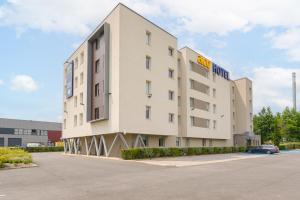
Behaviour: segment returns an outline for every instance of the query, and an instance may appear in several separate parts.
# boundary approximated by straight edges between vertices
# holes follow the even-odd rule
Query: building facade
[[[71,153],[104,156],[118,156],[121,149],[135,147],[212,146],[223,146],[244,145],[243,137],[248,143],[259,142],[252,131],[252,91],[251,81],[245,78],[234,81],[230,80],[229,72],[198,53],[187,47],[178,50],[177,43],[177,38],[122,4],[118,4],[96,29],[67,60],[64,65],[64,118],[63,137],[65,144],[65,151]]]
[[[10,119],[0,118],[0,147],[7,146],[14,146],[25,147],[29,143],[39,143],[46,146],[52,145],[61,140],[62,132],[62,123],[48,122],[34,121],[28,120],[24,120]]]

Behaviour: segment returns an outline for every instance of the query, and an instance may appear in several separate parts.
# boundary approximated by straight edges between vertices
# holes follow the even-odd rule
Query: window
[[[146,69],[150,70],[151,66],[151,57],[150,56],[146,56]]]
[[[98,82],[95,86],[95,96],[99,96],[100,91],[99,90],[99,84]]]
[[[151,81],[146,81],[146,96],[147,94],[149,98],[150,97],[152,96],[151,91]]]
[[[213,73],[213,82],[217,81],[216,80],[216,75],[217,74]]]
[[[80,64],[83,64],[84,62],[84,52],[81,52],[80,57]]]
[[[216,89],[214,87],[213,92],[213,96],[215,99],[216,95]]]
[[[215,115],[216,111],[216,104],[213,104],[213,112]]]
[[[236,100],[232,99],[232,105],[235,105],[235,101]]]
[[[194,98],[190,98],[190,106],[193,110],[195,106],[195,100],[194,102],[195,99]]]
[[[209,110],[210,105],[209,102],[203,101],[202,100],[191,97],[190,98],[190,106],[191,110],[198,109],[206,111],[210,111]]]
[[[209,86],[202,83],[194,80],[192,79],[190,79],[190,88],[192,89],[208,95],[209,95],[210,91],[209,93]]]
[[[178,125],[182,124],[181,123],[181,117],[182,116],[178,115]]]
[[[83,93],[80,93],[80,103],[82,106],[83,102]]]
[[[250,113],[250,120],[252,120],[253,115],[254,114]]]
[[[74,99],[74,107],[77,107],[77,96],[75,96]]]
[[[75,77],[75,88],[79,87],[78,86],[78,77]]]
[[[64,112],[68,111],[67,110],[67,102],[64,102]]]
[[[94,119],[99,119],[99,108],[98,107],[94,109]]]
[[[234,119],[235,117],[235,113],[234,111],[232,116],[233,116]]]
[[[83,73],[84,72],[80,73],[80,85],[84,84],[83,83]]]
[[[169,122],[172,123],[174,122],[174,114],[173,113],[169,113]]]
[[[170,69],[169,68],[169,72],[168,70],[169,74],[168,72],[169,78],[173,78],[174,76],[174,70]]]
[[[64,123],[63,124],[65,130],[67,126],[67,122],[65,118],[64,120]]]
[[[149,45],[151,44],[151,32],[147,31],[146,32],[146,44]]]
[[[178,106],[181,106],[181,98],[182,97],[178,96]]]
[[[146,119],[150,119],[151,117],[151,107],[150,106],[146,106]]]
[[[169,46],[168,51],[169,56],[173,56],[174,52],[174,50],[171,46],[170,48]]]
[[[74,127],[78,126],[77,125],[77,115],[75,115],[74,118]]]
[[[191,126],[195,127],[208,128],[210,127],[210,120],[208,119],[198,117],[192,116],[190,117],[191,121]]]
[[[203,67],[203,66],[191,61],[190,62],[190,70],[206,78],[209,78],[209,70],[208,72],[207,68]]]
[[[181,74],[181,68],[180,59],[177,59],[177,69],[179,74]]]
[[[194,87],[194,80],[190,80],[190,88],[193,89]]]
[[[98,73],[99,71],[99,59],[97,59],[95,63],[95,73]]]
[[[81,126],[82,124],[83,126],[83,113],[80,113],[79,121],[81,122],[79,122]]]
[[[249,93],[252,94],[252,89],[253,88],[249,87]]]
[[[76,57],[75,60],[74,64],[75,66],[75,70],[78,69],[78,57]]]
[[[249,103],[251,107],[252,104],[252,100],[250,98]]]
[[[178,77],[178,88],[181,88],[181,79],[182,78]]]
[[[169,100],[174,100],[174,91],[169,90]]]
[[[232,128],[233,133],[235,133],[235,125],[233,125]]]
[[[99,49],[100,45],[99,46],[100,42],[99,44],[100,40],[99,39],[95,39],[94,44],[94,46],[96,50]]]
[[[179,147],[181,146],[181,141],[179,137],[176,137],[176,146]]]
[[[216,129],[216,124],[217,126],[216,122],[217,124],[216,120],[213,120],[213,129]]]
[[[206,145],[206,139],[202,139],[202,146],[205,147]]]
[[[64,89],[64,96],[68,95],[67,94],[67,86],[65,84]]]
[[[159,147],[164,147],[165,145],[165,138],[164,137],[160,137],[159,140]]]
[[[232,94],[234,95],[235,94],[234,87],[233,85],[232,87]]]

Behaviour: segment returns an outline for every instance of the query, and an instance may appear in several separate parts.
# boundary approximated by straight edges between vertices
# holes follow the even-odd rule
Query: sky
[[[300,100],[300,0],[228,0],[224,1],[214,0],[186,0],[182,1],[166,0],[126,0],[121,2],[174,35],[178,38],[178,47],[188,46],[201,53],[230,72],[231,79],[236,79],[242,77],[249,77],[253,82],[253,93],[254,113],[259,112],[263,106],[270,106],[274,112],[280,112],[287,106],[292,107],[292,93],[291,72],[297,72],[297,93]],[[119,2],[114,0],[0,0],[0,117],[36,120],[55,121],[62,121],[63,63],[101,21]],[[296,104],[299,111],[300,101]]]

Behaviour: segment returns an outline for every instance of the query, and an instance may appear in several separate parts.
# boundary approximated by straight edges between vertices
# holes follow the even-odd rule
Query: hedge
[[[279,149],[282,150],[287,150],[300,149],[300,142],[296,142],[292,143],[284,143],[279,145]]]
[[[121,157],[126,160],[139,159],[155,158],[160,157],[171,157],[186,156],[196,155],[217,154],[231,153],[240,152],[244,152],[247,150],[246,147],[186,147],[180,148],[172,147],[170,148],[134,148],[125,150],[125,149],[121,151]]]
[[[8,163],[11,164],[16,164],[20,163],[27,164],[32,162],[32,158],[30,154],[22,149],[16,148],[9,148],[1,147],[0,150],[0,168],[4,167],[4,164]]]
[[[59,147],[54,146],[56,147],[27,147],[23,148],[25,151],[30,152],[59,152],[64,151],[64,147],[58,146]]]

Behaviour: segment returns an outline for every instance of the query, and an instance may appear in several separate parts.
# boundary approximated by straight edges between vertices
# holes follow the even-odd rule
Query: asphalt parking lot
[[[126,161],[98,158],[92,158],[80,156],[69,156],[58,153],[47,153],[33,154],[34,161],[38,164],[38,167],[12,170],[0,170],[0,200],[36,200],[41,199],[46,200],[61,199],[66,200],[115,199],[194,199],[217,200],[251,200],[256,199],[260,200],[295,199],[300,199],[300,151],[293,152],[287,152],[276,155],[259,156],[255,157],[235,160],[208,163],[201,165],[195,165],[179,167],[169,166],[163,166],[131,161]],[[195,160],[198,162],[202,159],[212,161],[212,157],[200,158],[194,157],[194,159],[188,158],[183,158],[189,161]],[[224,158],[221,157],[216,160],[226,160],[227,158],[224,154]]]

